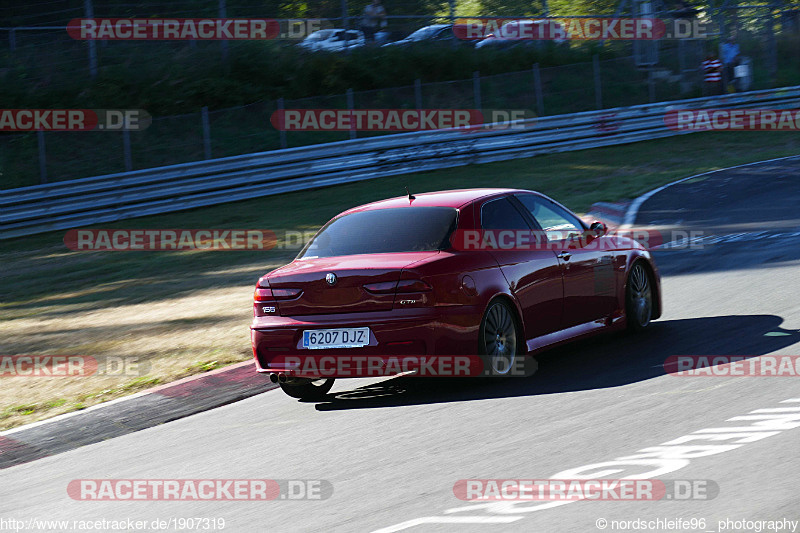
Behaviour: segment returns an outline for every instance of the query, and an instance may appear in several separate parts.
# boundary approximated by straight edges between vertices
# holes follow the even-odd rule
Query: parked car
[[[436,24],[423,27],[419,29],[402,39],[392,42],[384,44],[383,46],[405,46],[422,43],[448,43],[452,44],[469,43],[480,39],[468,39],[461,37],[466,35],[466,30],[459,32],[458,30],[464,25],[456,24]]]
[[[501,26],[497,34],[491,33],[475,44],[476,49],[491,47],[509,47],[523,45],[541,44],[548,40],[559,44],[566,41],[562,38],[554,38],[556,28],[563,27],[560,23],[550,19],[532,20],[522,19],[509,22]]]
[[[406,37],[396,41],[384,44],[383,47],[392,46],[404,46],[417,43],[426,42],[441,41],[449,42],[457,39],[452,30],[453,25],[449,24],[436,24],[423,27],[415,31]]]
[[[312,51],[339,51],[361,47],[365,46],[365,38],[363,33],[359,30],[331,29],[326,29],[313,32],[309,35],[301,42],[296,46]]]
[[[321,229],[291,263],[262,276],[256,284],[251,338],[257,371],[266,374],[290,396],[309,399],[324,397],[333,385],[333,378],[301,373],[287,358],[371,356],[476,354],[485,357],[493,375],[508,375],[510,369],[536,352],[576,338],[619,329],[641,330],[661,315],[660,275],[649,252],[632,238],[609,234],[604,224],[597,222],[588,225],[560,203],[536,192],[511,189],[470,189],[409,195],[355,207],[336,216]],[[546,235],[541,246],[468,249],[462,236],[478,231]]]

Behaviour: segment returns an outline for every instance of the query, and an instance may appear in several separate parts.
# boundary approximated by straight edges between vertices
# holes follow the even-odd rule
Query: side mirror
[[[606,224],[602,222],[598,221],[594,221],[590,226],[590,231],[593,232],[596,237],[599,237],[607,234],[608,230]]]

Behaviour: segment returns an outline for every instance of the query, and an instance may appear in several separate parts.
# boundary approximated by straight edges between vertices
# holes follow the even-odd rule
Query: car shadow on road
[[[329,394],[315,405],[317,410],[324,411],[402,406],[548,394],[615,387],[659,377],[668,374],[663,365],[666,359],[676,355],[702,355],[757,356],[779,351],[800,341],[800,331],[781,328],[783,318],[772,315],[732,315],[689,319],[656,321],[646,331],[638,334],[618,333],[591,338],[545,352],[537,356],[539,370],[532,376],[506,379],[398,377],[352,389]]]

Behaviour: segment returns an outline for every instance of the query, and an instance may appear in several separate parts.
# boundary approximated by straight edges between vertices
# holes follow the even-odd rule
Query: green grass
[[[695,134],[620,146],[549,155],[526,159],[369,180],[326,188],[297,192],[163,215],[153,216],[101,225],[105,228],[232,228],[240,229],[305,230],[317,228],[339,212],[352,206],[401,194],[407,185],[412,192],[489,186],[534,189],[550,195],[577,211],[585,211],[594,202],[631,198],[670,180],[709,170],[757,160],[798,153],[800,142],[793,133],[725,132]],[[62,243],[63,233],[57,232],[3,242],[0,257],[7,261],[18,255],[23,255],[26,268],[6,269],[0,280],[0,293],[5,301],[28,301],[48,293],[52,286],[40,282],[43,274],[57,274],[59,287],[68,287],[73,291],[103,283],[118,284],[128,280],[147,282],[148,291],[122,295],[114,288],[73,299],[75,305],[94,305],[98,302],[112,303],[117,299],[144,301],[170,294],[173,276],[221,267],[290,258],[293,252],[149,252],[77,253],[67,250]],[[40,273],[37,264],[53,262]]]

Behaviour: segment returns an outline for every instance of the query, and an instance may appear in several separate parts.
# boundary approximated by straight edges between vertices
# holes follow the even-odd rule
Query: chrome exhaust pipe
[[[280,382],[281,383],[286,383],[287,381],[287,377],[285,373],[279,373],[278,375],[278,379]]]
[[[279,378],[278,374],[273,372],[269,374],[269,378],[272,383],[278,383],[279,379]]]

